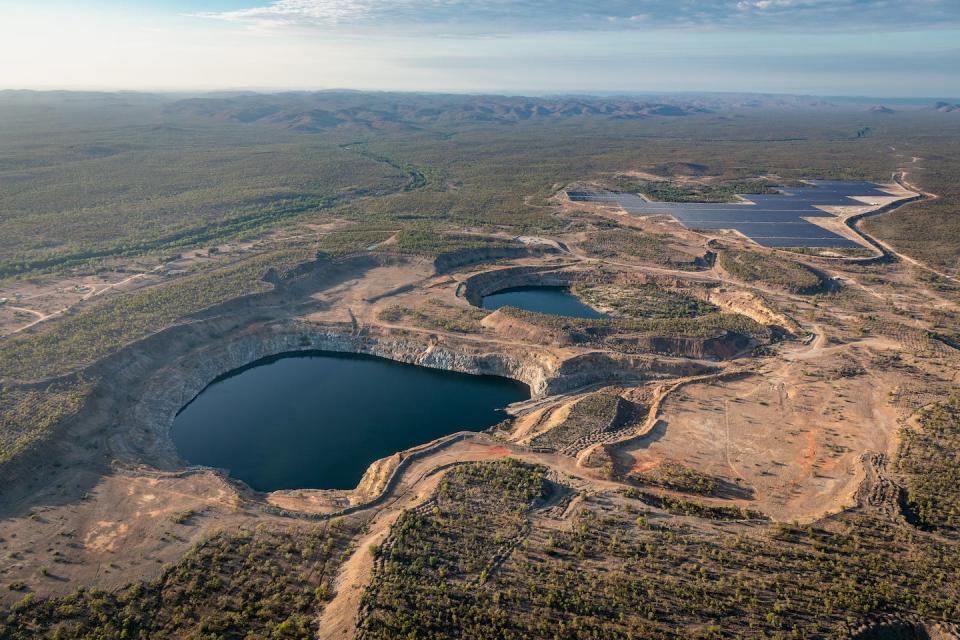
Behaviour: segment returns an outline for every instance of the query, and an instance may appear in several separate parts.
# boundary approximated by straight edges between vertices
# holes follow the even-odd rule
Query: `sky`
[[[960,97],[960,0],[192,0],[0,0],[0,88],[194,91],[232,89],[360,89],[541,94],[548,93],[745,92],[902,97]]]

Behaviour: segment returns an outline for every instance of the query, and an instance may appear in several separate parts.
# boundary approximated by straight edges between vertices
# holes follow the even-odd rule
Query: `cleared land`
[[[914,154],[953,158],[939,136],[943,114],[891,115],[891,131],[855,139],[861,113],[799,109],[790,116],[764,109],[739,121],[695,115],[624,122],[598,115],[514,124],[440,122],[399,109],[417,128],[382,131],[366,120],[368,140],[339,125],[295,132],[273,120],[244,123],[230,118],[245,98],[136,108],[166,121],[169,132],[142,123],[130,146],[89,150],[111,125],[91,112],[69,133],[80,152],[4,127],[3,175],[44,192],[33,201],[18,192],[17,237],[5,236],[3,294],[33,317],[66,311],[0,340],[0,484],[0,638],[348,637],[565,638],[869,637],[890,627],[950,634],[960,613],[955,529],[960,497],[947,464],[956,459],[960,292],[943,262],[924,260],[950,251],[951,237],[913,259],[771,251],[735,235],[706,236],[655,216],[637,217],[601,203],[570,203],[564,191],[599,187],[622,174],[723,198],[726,186],[764,179],[886,180],[902,161],[888,150],[894,137],[916,140]],[[534,398],[511,407],[511,419],[484,434],[456,434],[377,461],[354,490],[257,493],[211,469],[186,469],[167,433],[175,412],[215,377],[266,355],[305,349],[359,352],[449,370],[510,376],[530,385]],[[244,202],[217,208],[222,196],[163,171],[130,202],[133,218],[166,215],[178,238],[130,224],[107,243],[84,235],[130,177],[118,166],[166,162],[194,138],[189,166],[224,188],[246,181]],[[501,288],[536,285],[565,286],[612,318],[587,320],[477,307],[477,297]],[[77,170],[115,174],[114,191],[82,192],[63,225],[77,228],[74,244],[46,229],[57,212],[59,180]],[[887,215],[931,214],[927,200]],[[195,205],[198,216],[178,218],[170,202]],[[50,237],[47,247],[28,246],[28,237]]]

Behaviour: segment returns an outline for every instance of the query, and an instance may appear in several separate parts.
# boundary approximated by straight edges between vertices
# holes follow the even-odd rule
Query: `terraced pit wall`
[[[641,356],[634,357],[600,352],[587,352],[559,362],[546,353],[530,350],[508,355],[467,342],[442,344],[425,342],[422,336],[391,332],[378,335],[355,335],[349,325],[324,325],[288,320],[253,326],[190,352],[165,366],[158,366],[143,384],[145,392],[129,414],[131,422],[118,433],[115,449],[125,450],[122,433],[153,432],[160,459],[170,464],[179,462],[168,434],[177,412],[219,376],[271,356],[287,353],[319,351],[364,354],[431,368],[478,375],[494,375],[518,380],[530,386],[532,397],[542,397],[594,384],[606,384],[699,374],[709,371],[703,364]]]
[[[216,307],[130,345],[85,370],[85,375],[96,381],[110,380],[109,386],[99,382],[81,412],[50,430],[45,438],[0,468],[0,481],[15,479],[37,465],[67,455],[68,443],[93,437],[107,439],[110,459],[133,464],[145,463],[161,469],[181,469],[183,465],[168,434],[177,412],[219,376],[271,356],[293,352],[322,351],[365,354],[416,365],[471,374],[503,376],[527,384],[536,398],[593,385],[692,375],[708,372],[710,367],[697,363],[646,356],[631,356],[591,350],[563,360],[534,347],[501,351],[498,346],[448,338],[441,342],[423,334],[391,330],[358,333],[351,324],[319,324],[284,317],[284,310],[270,311],[270,306],[302,287],[309,291],[318,281],[355,276],[356,268],[369,268],[378,263],[373,256],[359,256],[340,263],[314,264],[306,279],[314,282],[287,282],[281,291],[253,295]]]
[[[475,306],[481,307],[483,297],[504,289],[528,286],[559,287],[568,287],[580,280],[584,274],[578,271],[564,270],[559,270],[555,267],[542,267],[530,266],[497,269],[480,273],[469,277],[460,284],[456,293]]]

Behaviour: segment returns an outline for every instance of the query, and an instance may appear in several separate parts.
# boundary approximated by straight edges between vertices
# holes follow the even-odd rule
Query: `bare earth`
[[[63,595],[83,587],[114,588],[154,576],[214,530],[290,519],[270,508],[333,515],[348,505],[361,507],[346,515],[367,525],[340,570],[332,600],[317,614],[321,638],[350,638],[373,561],[367,548],[382,541],[401,512],[425,501],[451,465],[509,455],[544,465],[582,492],[623,488],[629,471],[650,472],[669,460],[746,488],[743,496],[701,498],[705,501],[749,507],[779,521],[809,522],[854,505],[865,475],[864,455],[895,452],[898,433],[931,391],[957,383],[960,351],[923,336],[935,312],[960,310],[956,294],[933,290],[917,277],[923,268],[906,259],[886,266],[880,279],[846,261],[807,258],[835,280],[838,291],[827,304],[762,284],[745,284],[713,267],[684,271],[623,254],[603,260],[604,276],[645,276],[662,286],[679,285],[724,309],[782,329],[785,339],[755,356],[745,349],[724,360],[678,355],[628,354],[548,337],[543,331],[477,312],[461,293],[473,275],[514,267],[545,267],[563,274],[596,275],[601,261],[582,248],[586,233],[579,230],[526,241],[554,251],[492,264],[476,264],[439,274],[430,260],[398,257],[370,259],[370,264],[341,263],[274,294],[259,307],[240,307],[202,319],[222,337],[197,347],[161,335],[129,348],[131,363],[154,357],[158,368],[131,369],[124,388],[57,433],[71,447],[54,445],[33,457],[25,471],[8,471],[0,504],[0,583],[23,582],[38,596]],[[444,348],[472,363],[507,357],[527,380],[563,381],[562,365],[588,356],[601,364],[587,366],[582,382],[555,394],[549,390],[511,408],[515,420],[494,432],[439,441],[421,449],[412,463],[399,465],[407,453],[382,462],[354,492],[296,491],[259,495],[209,470],[186,470],[171,447],[165,422],[137,423],[145,399],[158,392],[155,382],[188,375],[198,361],[209,362],[230,344],[268,343],[289,325],[306,334],[331,333],[395,344],[397,356],[419,361]],[[15,330],[97,295],[112,295],[168,277],[152,270],[71,281],[25,283],[0,294],[11,301],[0,307],[0,334]],[[573,402],[605,388],[640,408],[608,433],[592,433],[561,451],[531,450],[530,439],[566,425]],[[578,215],[659,233],[690,257],[705,254],[710,239],[672,224],[627,218],[619,210],[577,203]],[[574,500],[548,517],[558,527],[578,504]],[[646,373],[633,380],[613,377],[628,364]],[[0,604],[9,605],[23,596],[3,587]],[[192,256],[166,270],[210,257]],[[921,310],[906,318],[898,309]],[[595,462],[609,455],[609,466]],[[841,215],[863,212],[856,206]]]

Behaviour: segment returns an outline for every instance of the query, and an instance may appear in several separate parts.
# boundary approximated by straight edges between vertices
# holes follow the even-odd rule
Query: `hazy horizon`
[[[41,88],[0,88],[0,94],[20,93],[41,94],[68,93],[84,94],[161,96],[176,99],[225,95],[266,95],[326,93],[390,94],[401,95],[449,95],[469,97],[487,96],[509,98],[554,99],[568,98],[601,99],[712,98],[720,100],[724,99],[757,97],[802,99],[834,101],[842,105],[884,104],[918,106],[928,106],[931,101],[960,102],[960,95],[841,95],[735,91],[632,91],[532,91],[516,90],[492,91],[397,89],[337,87],[312,88],[308,87],[229,87],[206,89],[146,89],[63,87]]]
[[[884,0],[724,0],[709,2],[654,0],[604,0],[586,5],[566,0],[466,2],[462,0],[143,0],[97,0],[82,3],[59,0],[0,0],[0,57],[0,88],[170,92],[324,90],[328,89],[513,94],[747,93],[890,98],[960,95],[960,3],[947,0],[906,0],[895,5]]]

